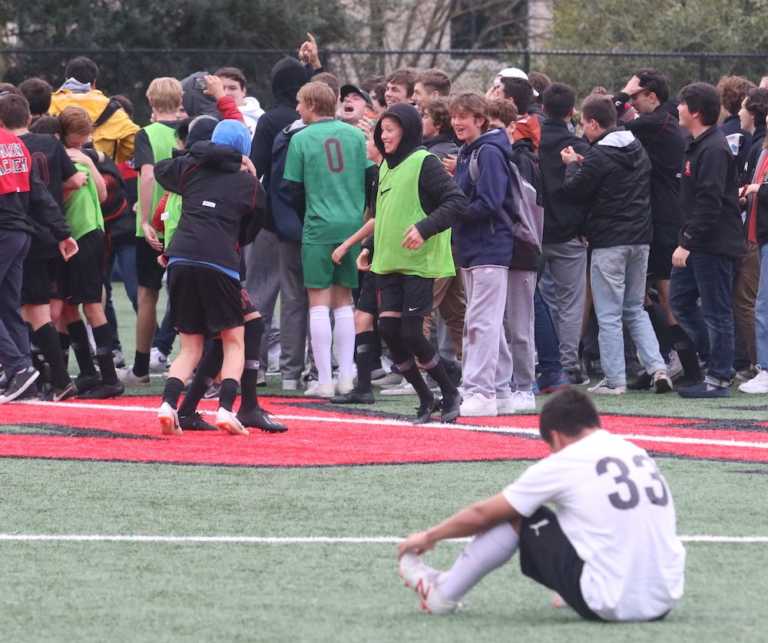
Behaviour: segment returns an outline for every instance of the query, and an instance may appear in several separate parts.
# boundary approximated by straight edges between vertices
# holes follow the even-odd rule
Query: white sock
[[[309,310],[310,332],[313,355],[318,372],[318,383],[327,385],[332,384],[332,366],[331,355],[332,335],[331,324],[329,314],[330,310],[328,306],[312,306]]]
[[[339,379],[345,381],[353,380],[354,374],[354,358],[355,338],[354,311],[352,305],[348,305],[334,309],[333,313],[334,317],[333,339],[334,347],[339,367]]]
[[[510,523],[501,523],[495,527],[475,537],[465,548],[449,570],[440,574],[437,580],[437,586],[441,595],[446,599],[457,602],[486,575],[507,562],[518,549],[519,536]]]

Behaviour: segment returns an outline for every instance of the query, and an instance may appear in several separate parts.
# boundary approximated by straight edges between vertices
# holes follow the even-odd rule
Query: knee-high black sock
[[[406,345],[402,331],[402,318],[382,317],[379,321],[379,332],[386,343],[401,375],[413,386],[422,403],[431,401],[434,397],[422,376]]]
[[[33,332],[33,338],[35,343],[40,349],[50,367],[53,386],[59,390],[65,389],[71,382],[66,366],[64,355],[60,342],[59,335],[54,327],[52,323],[48,322]]]
[[[399,372],[413,387],[419,398],[422,403],[434,399],[434,395],[425,381],[419,369],[414,360],[410,360],[409,362],[398,364]]]
[[[423,322],[421,317],[405,317],[402,322],[403,336],[407,347],[418,359],[419,363],[438,384],[444,397],[452,398],[458,395],[458,390],[448,374],[441,359],[423,333]]]
[[[141,352],[137,350],[135,353],[133,368],[133,373],[138,377],[142,377],[148,375],[149,373],[150,353]]]
[[[67,325],[71,346],[75,354],[81,376],[96,376],[97,372],[92,359],[90,349],[86,328],[82,319]]]
[[[163,401],[168,403],[172,408],[176,409],[177,407],[179,398],[184,388],[184,381],[174,377],[169,377],[166,381],[163,396]]]
[[[117,377],[112,353],[113,337],[113,332],[108,323],[92,328],[97,349],[96,352],[96,357],[101,375],[102,382],[105,384],[117,384]]]
[[[683,367],[686,378],[694,380],[701,380],[702,374],[697,353],[691,340],[682,327],[676,324],[670,327],[670,337],[673,342],[673,347],[676,351]]]
[[[258,407],[257,384],[261,341],[264,330],[264,322],[260,317],[246,322],[244,326],[244,343],[245,363],[240,385],[241,393],[241,399],[240,410],[247,411]]]
[[[237,395],[238,383],[236,380],[229,378],[222,380],[219,399],[219,406],[231,412]]]
[[[194,414],[200,401],[205,393],[212,380],[220,370],[223,360],[222,341],[217,339],[210,342],[205,352],[198,365],[192,382],[189,387],[182,403],[179,409],[179,415],[186,417]]]
[[[68,370],[69,355],[70,343],[70,337],[68,333],[64,333],[58,332],[59,341],[64,361],[64,367]]]
[[[371,392],[371,374],[374,369],[377,357],[375,343],[377,339],[376,334],[372,331],[365,331],[356,335],[355,361],[357,369],[357,385],[356,387],[359,392]]]

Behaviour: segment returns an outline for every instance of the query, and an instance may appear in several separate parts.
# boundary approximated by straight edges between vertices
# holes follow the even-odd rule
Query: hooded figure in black
[[[445,366],[423,333],[423,319],[432,309],[433,279],[416,274],[399,272],[374,275],[381,300],[379,311],[379,331],[388,346],[401,374],[414,387],[420,401],[416,423],[429,422],[434,411],[441,410],[442,422],[453,422],[458,417],[461,398],[456,387],[446,372]],[[466,199],[435,155],[430,154],[423,159],[418,180],[418,198],[422,209],[426,216],[405,231],[404,246],[415,250],[417,246],[406,245],[414,228],[424,241],[452,226],[458,215],[466,206]],[[422,147],[422,131],[421,120],[416,110],[410,105],[396,104],[383,114],[374,131],[374,142],[386,161],[387,171],[391,171]],[[387,153],[382,137],[382,124],[385,119],[396,121],[402,130],[402,137],[395,151]],[[437,402],[419,371],[420,364],[439,385],[442,393],[442,404]],[[396,178],[386,188],[379,186],[377,202],[381,201],[389,190],[409,189],[409,183],[398,184]],[[383,216],[380,205],[378,215]]]

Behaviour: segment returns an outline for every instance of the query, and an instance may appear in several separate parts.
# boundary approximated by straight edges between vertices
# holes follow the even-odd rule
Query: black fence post
[[[699,78],[702,82],[706,82],[706,56],[702,54],[699,57]]]
[[[526,73],[530,73],[531,63],[531,54],[530,49],[526,48],[523,53],[523,69]]]

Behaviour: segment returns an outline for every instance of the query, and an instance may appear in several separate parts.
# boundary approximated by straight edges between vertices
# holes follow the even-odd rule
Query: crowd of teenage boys
[[[534,396],[569,385],[586,386],[592,394],[619,395],[632,388],[697,398],[728,396],[735,380],[745,393],[768,393],[768,277],[768,197],[765,141],[768,90],[734,75],[714,85],[692,82],[674,96],[662,72],[640,69],[614,94],[599,86],[580,103],[570,86],[512,67],[501,70],[485,93],[452,91],[450,76],[439,70],[400,69],[387,76],[347,85],[322,68],[314,39],[271,69],[272,103],[266,111],[247,92],[246,77],[236,68],[153,79],[145,93],[153,114],[149,126],[135,125],[131,101],[99,91],[97,64],[82,56],[69,61],[59,90],[38,78],[0,87],[0,347],[0,403],[37,394],[51,400],[108,398],[150,382],[150,371],[168,375],[159,418],[165,433],[214,428],[195,411],[202,396],[219,395],[218,427],[234,433],[286,430],[258,406],[257,387],[263,385],[276,335],[282,388],[340,404],[373,404],[375,395],[415,394],[420,398],[416,422],[505,414],[536,409]],[[118,327],[111,295],[117,275],[136,314],[135,328]],[[127,367],[118,336],[135,330],[135,357]],[[158,311],[161,290],[168,287],[168,308]],[[79,375],[69,376],[69,353],[74,354]],[[168,368],[177,333],[181,350]]]

